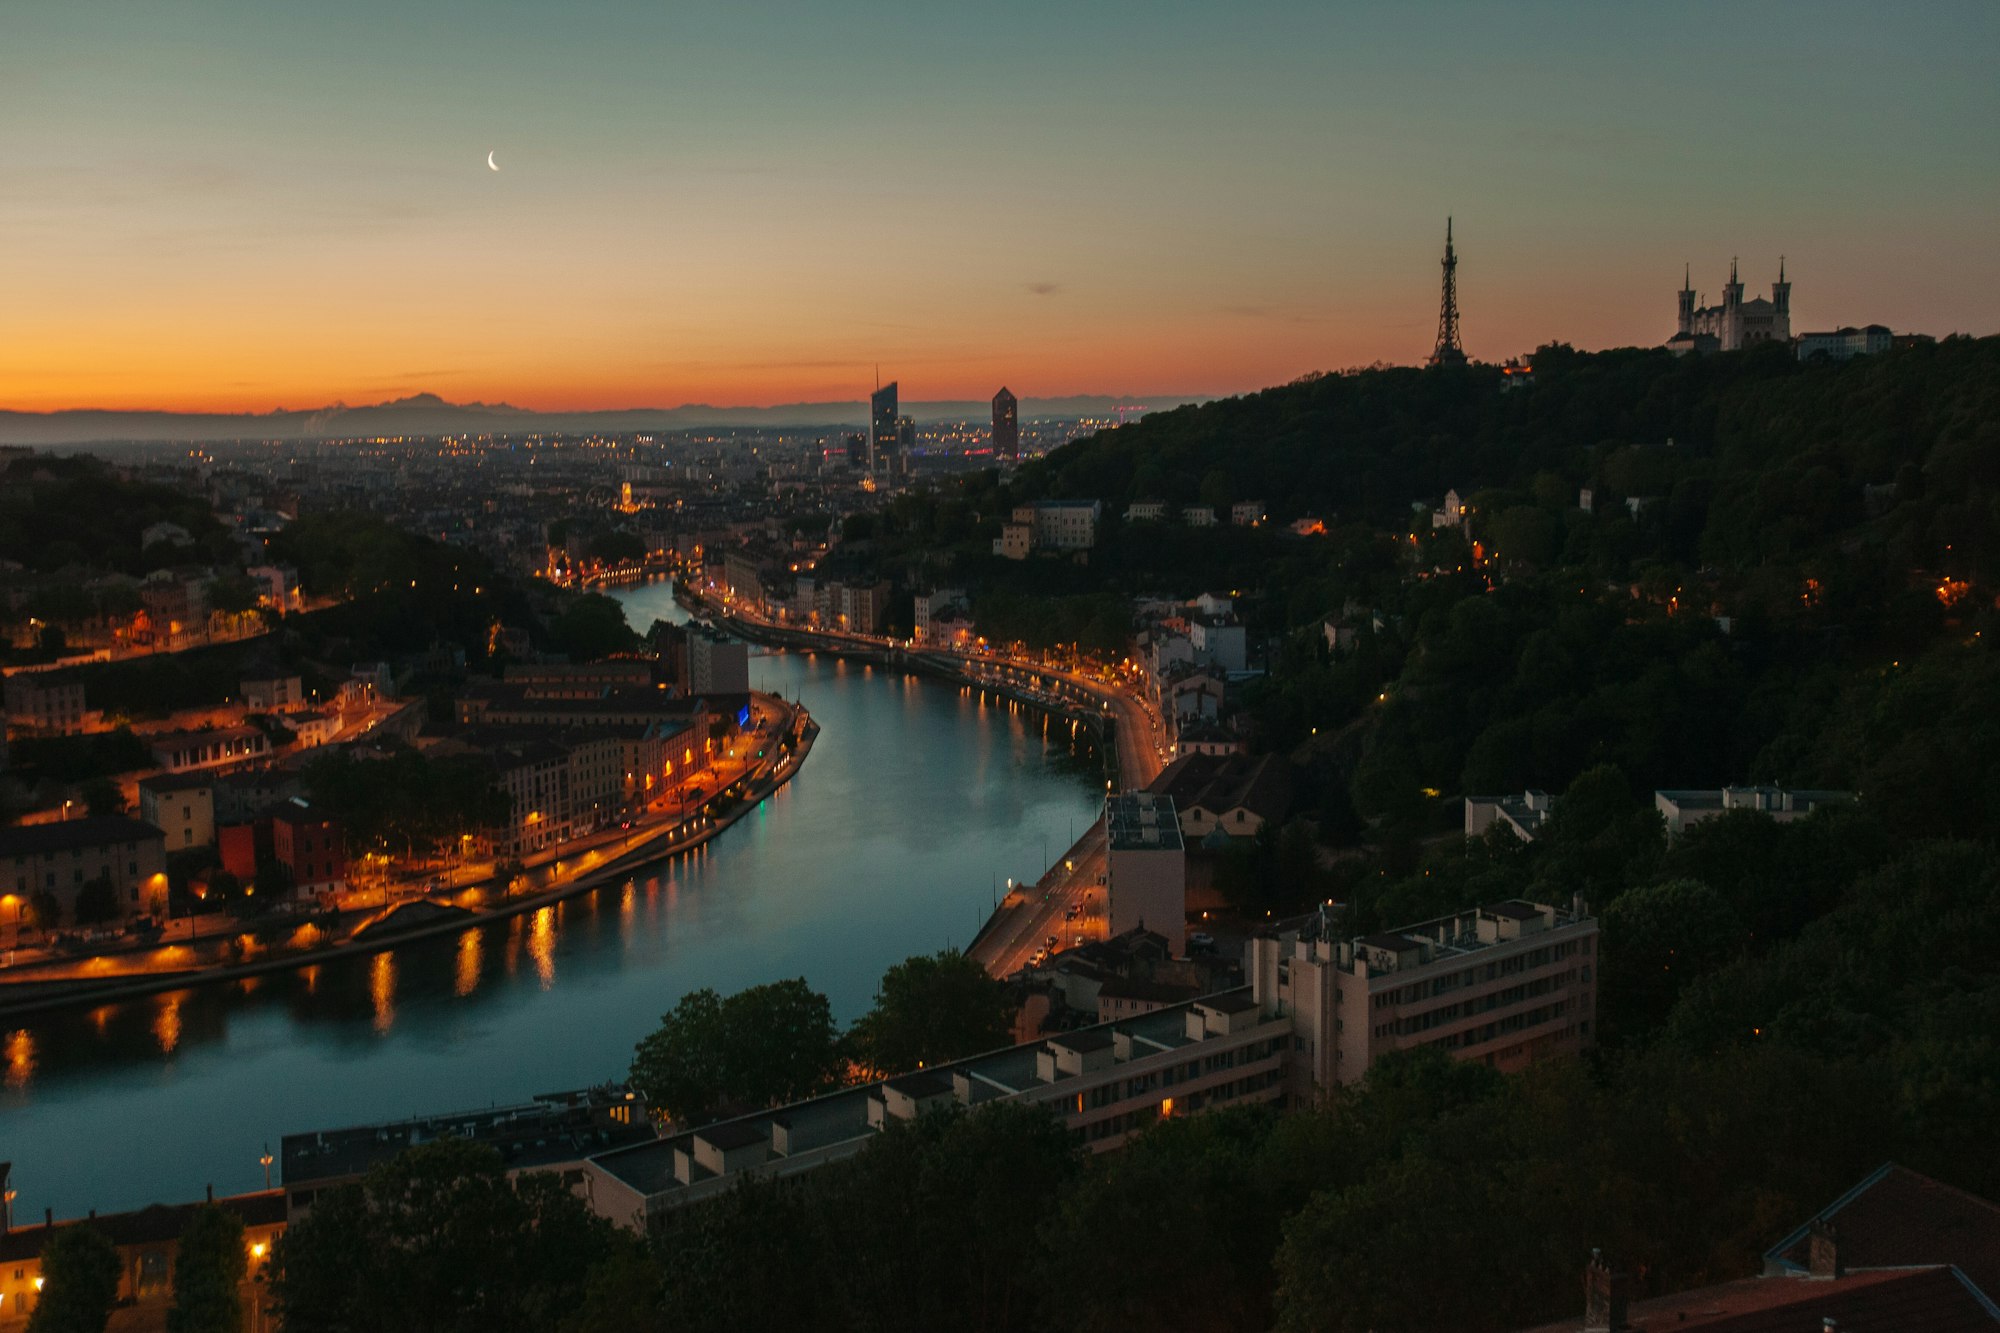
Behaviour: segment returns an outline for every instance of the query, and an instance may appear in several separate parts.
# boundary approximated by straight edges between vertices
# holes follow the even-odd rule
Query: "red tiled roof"
[[[1794,1277],[1752,1278],[1640,1302],[1629,1309],[1627,1327],[1634,1333],[1662,1333],[1666,1330],[1699,1330],[1703,1333],[1821,1333],[1830,1317],[1842,1333],[1990,1333],[2000,1326],[2000,1315],[1957,1269],[1947,1266],[1862,1271],[1834,1281]],[[1579,1317],[1535,1329],[1532,1333],[1573,1333],[1583,1326]]]
[[[1835,1224],[1841,1261],[1850,1270],[1940,1263],[1956,1265],[1981,1291],[2000,1300],[2000,1206],[1893,1163],[1883,1167],[1816,1216]],[[1809,1267],[1810,1243],[1805,1225],[1766,1252],[1767,1271],[1803,1271]]]

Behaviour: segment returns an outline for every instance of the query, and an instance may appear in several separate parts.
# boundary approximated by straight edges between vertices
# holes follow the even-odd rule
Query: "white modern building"
[[[1779,822],[1802,819],[1820,807],[1851,803],[1856,799],[1853,792],[1832,790],[1788,789],[1766,786],[1745,786],[1711,790],[1660,790],[1655,793],[1655,807],[1665,819],[1668,836],[1677,835],[1690,826],[1728,811],[1740,809],[1760,812]]]
[[[1468,795],[1465,799],[1464,832],[1467,838],[1479,837],[1496,823],[1502,824],[1523,842],[1533,842],[1552,812],[1554,798],[1541,790],[1529,789],[1520,796],[1481,797]]]

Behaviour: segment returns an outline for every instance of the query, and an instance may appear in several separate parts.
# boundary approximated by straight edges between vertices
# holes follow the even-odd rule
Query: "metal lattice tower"
[[[1432,366],[1463,365],[1468,361],[1461,344],[1455,279],[1456,259],[1452,241],[1452,223],[1448,216],[1446,245],[1442,262],[1442,300],[1436,345],[1426,364]]]

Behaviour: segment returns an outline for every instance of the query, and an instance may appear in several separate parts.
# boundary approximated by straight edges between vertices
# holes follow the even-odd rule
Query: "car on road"
[[[1046,939],[1045,943],[1048,950],[1053,951],[1058,946],[1059,938],[1057,934],[1050,934]]]

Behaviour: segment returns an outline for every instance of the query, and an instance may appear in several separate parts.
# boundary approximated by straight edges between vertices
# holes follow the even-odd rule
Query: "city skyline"
[[[1052,7],[944,14],[888,6],[840,19],[773,8],[663,11],[610,1],[573,10],[371,6],[284,17],[221,1],[118,14],[53,7],[16,16],[0,65],[0,211],[13,242],[0,253],[0,408],[261,411],[434,394],[548,411],[851,400],[883,364],[923,399],[985,399],[1002,382],[1033,394],[1229,395],[1344,365],[1421,362],[1435,335],[1438,227],[1455,215],[1466,353],[1497,361],[1555,339],[1586,347],[1663,344],[1684,264],[1708,288],[1734,257],[1760,279],[1786,255],[1801,329],[1873,322],[1936,334],[1993,332],[2000,261],[1980,242],[2000,200],[1999,95],[1983,68],[2000,16],[1970,3],[1892,15],[1860,5],[1630,12],[1566,5],[1451,10],[1450,20],[1367,5],[1148,9],[1144,22]],[[898,76],[857,98],[841,70],[890,65]]]

